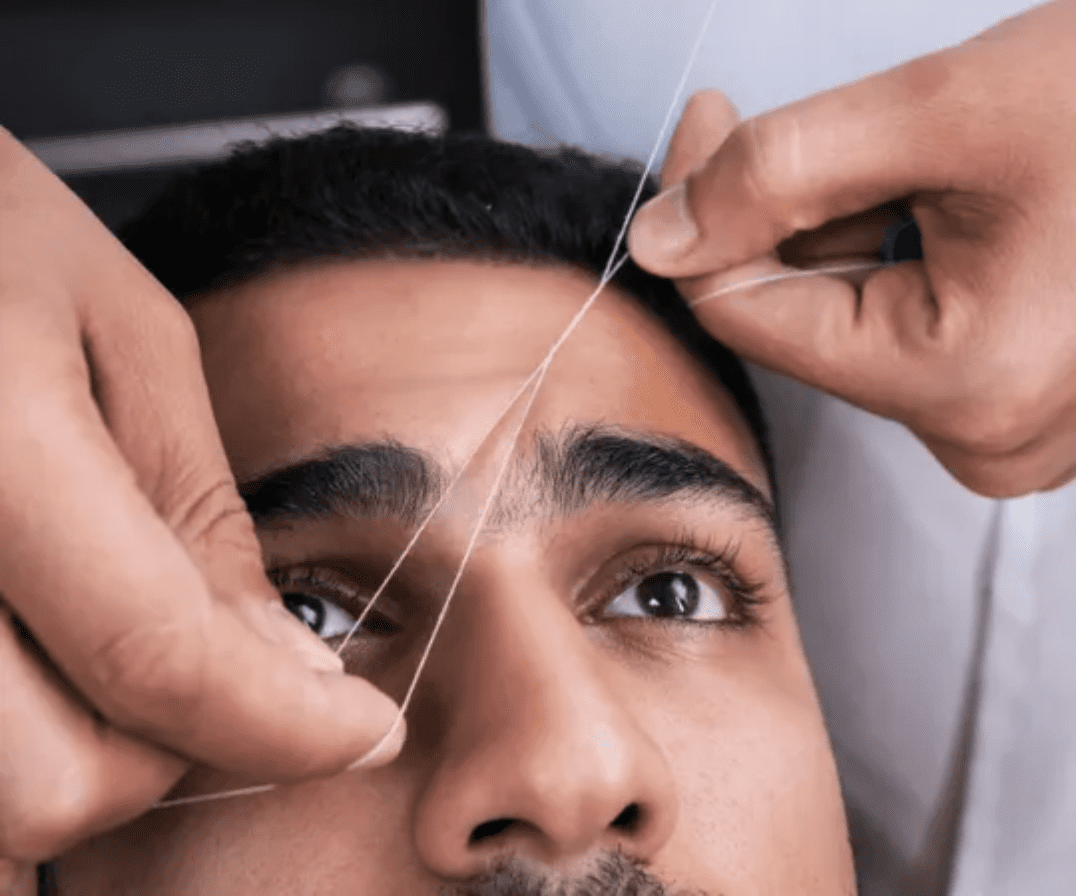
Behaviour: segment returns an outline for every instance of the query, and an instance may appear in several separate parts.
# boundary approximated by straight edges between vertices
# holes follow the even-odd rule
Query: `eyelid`
[[[355,577],[332,566],[308,562],[285,566],[275,567],[267,571],[267,576],[277,589],[282,591],[290,587],[309,589],[319,597],[335,602],[357,618],[366,607],[374,590],[360,585]],[[402,624],[390,610],[392,602],[382,593],[370,614],[378,616],[394,625]]]
[[[730,546],[719,548],[699,545],[698,540],[685,534],[677,542],[640,545],[620,555],[619,568],[614,574],[612,581],[602,587],[595,596],[584,603],[584,620],[591,624],[626,618],[617,616],[604,617],[603,613],[610,603],[626,590],[637,585],[646,577],[663,572],[683,572],[705,576],[713,581],[728,599],[728,616],[722,620],[656,619],[647,621],[666,624],[744,628],[759,624],[756,608],[766,601],[762,593],[763,584],[746,578],[736,567],[737,548]]]

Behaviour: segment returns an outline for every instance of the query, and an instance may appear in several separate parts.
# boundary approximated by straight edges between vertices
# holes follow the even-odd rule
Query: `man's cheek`
[[[814,874],[826,877],[847,864],[845,822],[837,779],[825,732],[813,709],[779,704],[771,707],[739,705],[739,724],[730,724],[731,703],[725,703],[720,711],[699,720],[692,734],[685,733],[667,746],[677,780],[680,813],[676,833],[658,860],[671,869],[700,869],[700,877],[683,881],[729,893],[766,891],[766,885]]]

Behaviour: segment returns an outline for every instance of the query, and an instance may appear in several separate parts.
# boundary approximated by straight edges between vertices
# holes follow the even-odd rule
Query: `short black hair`
[[[299,138],[275,138],[263,144],[242,146],[231,157],[181,176],[145,212],[119,230],[126,247],[182,302],[204,293],[255,278],[271,269],[326,258],[463,259],[574,267],[600,278],[604,271],[642,176],[638,163],[609,161],[568,147],[546,152],[476,134],[431,134],[342,126]],[[682,345],[717,378],[733,398],[756,439],[772,484],[773,474],[769,442],[758,398],[739,359],[701,327],[671,282],[643,271],[629,259],[618,271],[613,281],[661,320]],[[645,201],[657,191],[648,179],[640,198]]]

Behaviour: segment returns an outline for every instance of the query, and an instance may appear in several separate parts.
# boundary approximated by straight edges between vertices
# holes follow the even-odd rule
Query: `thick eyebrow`
[[[779,543],[775,506],[761,491],[722,460],[688,441],[608,427],[571,427],[557,435],[541,432],[534,437],[532,448],[516,466],[490,516],[489,525],[506,529],[539,512],[551,516],[573,516],[598,503],[644,503],[683,499],[732,506],[764,524]],[[277,469],[239,487],[255,523],[290,522],[339,516],[394,517],[406,523],[416,523],[431,510],[450,480],[444,468],[425,453],[390,440],[324,449],[317,456]]]
[[[764,493],[724,461],[693,443],[670,437],[629,432],[610,427],[582,427],[569,430],[557,437],[539,433],[534,442],[534,476],[542,485],[543,498],[553,514],[564,516],[578,513],[597,503],[628,503],[684,500],[731,505],[764,524],[779,542],[777,515],[774,504]]]
[[[382,441],[324,449],[315,457],[274,470],[240,486],[239,490],[254,521],[260,524],[315,519],[354,514],[371,517],[388,516],[407,522],[417,522],[432,508],[444,489],[446,478],[441,467],[419,450],[391,441]]]

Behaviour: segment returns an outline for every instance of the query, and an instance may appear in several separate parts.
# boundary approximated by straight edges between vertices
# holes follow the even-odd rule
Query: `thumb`
[[[946,115],[950,63],[944,53],[922,58],[858,82],[817,95],[740,123],[724,141],[715,133],[716,150],[681,183],[665,190],[638,211],[629,234],[629,247],[638,264],[658,275],[679,278],[714,272],[766,255],[789,236],[926,189],[940,189],[952,184],[959,163],[957,118]]]

